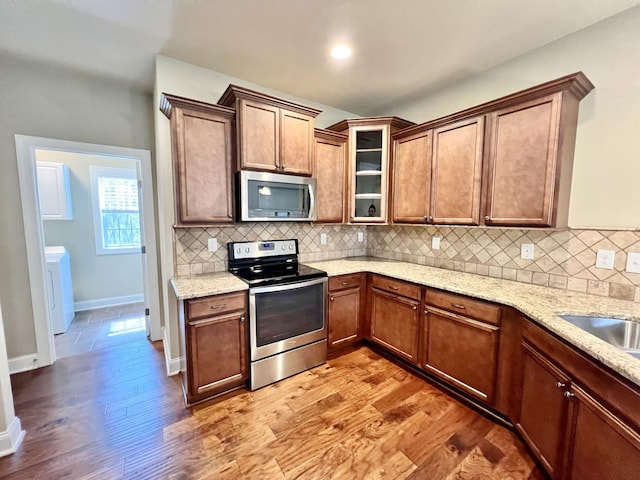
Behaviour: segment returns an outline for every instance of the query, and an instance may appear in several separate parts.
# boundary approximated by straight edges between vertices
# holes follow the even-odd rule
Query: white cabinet
[[[64,163],[37,161],[37,179],[38,193],[41,216],[42,220],[72,220],[73,216],[69,176],[69,169]]]
[[[70,257],[64,246],[56,246],[54,247],[45,247],[46,269],[46,278],[48,290],[49,304],[50,314],[53,334],[65,333],[74,317],[74,308],[73,291],[70,266]]]

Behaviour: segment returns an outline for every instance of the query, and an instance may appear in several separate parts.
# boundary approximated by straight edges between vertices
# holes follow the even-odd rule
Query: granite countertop
[[[385,275],[410,282],[466,295],[514,307],[524,314],[640,386],[640,359],[637,359],[560,318],[556,314],[569,314],[619,318],[640,321],[640,303],[580,293],[425,266],[409,263],[371,257],[352,257],[343,259],[307,263],[308,265],[328,272],[329,276],[361,272],[368,272]],[[178,299],[186,299],[248,289],[248,285],[229,273],[220,273],[173,278],[171,282]]]
[[[226,272],[217,272],[219,273],[203,274],[181,277],[175,277],[171,279],[171,284],[178,300],[183,300],[226,293],[244,290],[248,290],[248,284],[241,280],[233,274]]]

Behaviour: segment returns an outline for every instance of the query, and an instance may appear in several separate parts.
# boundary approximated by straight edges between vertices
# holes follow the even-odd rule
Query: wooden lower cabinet
[[[427,306],[424,311],[425,317],[423,337],[424,341],[424,352],[423,368],[476,398],[490,404],[494,398],[498,360],[500,327],[442,310]]]
[[[568,404],[565,399],[563,389],[569,382],[568,376],[547,359],[525,342],[522,349],[524,354],[522,376],[523,384],[521,405],[516,427],[537,456],[548,473],[552,476],[561,469],[562,456]]]
[[[187,300],[184,309],[185,368],[182,372],[186,400],[189,405],[225,392],[245,384],[248,377],[247,326],[246,294],[243,292],[202,298],[195,300]]]
[[[572,385],[569,391],[573,410],[571,417],[568,462],[564,478],[575,480],[613,480],[632,479],[640,477],[640,434],[633,430],[578,386]]]
[[[419,314],[419,308],[420,302],[397,294],[387,292],[374,287],[370,291],[371,297],[370,340],[386,348],[390,351],[409,361],[414,364],[418,364]]]
[[[534,341],[530,342],[526,337],[522,342],[523,356],[522,385],[520,411],[515,426],[553,479],[592,480],[636,479],[640,470],[640,428],[637,422],[640,394],[602,368],[575,353],[536,327],[531,330]]]
[[[362,336],[361,329],[361,318],[362,312],[361,301],[363,280],[360,274],[334,277],[330,279],[329,290],[328,329],[328,352],[331,353],[352,345],[360,340]]]

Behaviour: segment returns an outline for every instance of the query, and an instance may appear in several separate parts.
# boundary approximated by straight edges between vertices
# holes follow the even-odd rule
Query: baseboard
[[[144,301],[144,294],[137,294],[135,295],[130,295],[117,297],[113,297],[94,300],[74,302],[74,306],[75,312],[95,309],[128,304],[142,302]]]
[[[163,328],[163,346],[165,357],[165,362],[168,376],[176,375],[180,373],[180,358],[171,358],[170,355],[171,348],[170,347],[170,341],[167,335],[167,330]]]
[[[37,358],[38,360],[37,354],[33,353],[35,354],[24,355],[8,359],[9,369],[9,373],[12,374],[19,373],[27,371],[32,370],[38,367]]]
[[[25,435],[25,431],[21,427],[21,423],[18,417],[15,417],[6,431],[0,433],[0,457],[1,457],[15,453],[19,447]]]

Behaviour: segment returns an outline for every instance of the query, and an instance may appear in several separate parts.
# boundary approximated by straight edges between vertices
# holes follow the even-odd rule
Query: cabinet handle
[[[564,389],[566,386],[567,385],[563,382],[559,381],[556,382],[556,387],[560,389]]]
[[[330,298],[330,301],[334,301],[335,299],[334,295],[333,297],[332,295]]]
[[[491,219],[492,218],[488,215],[486,216],[485,217],[485,221],[490,221]]]
[[[398,287],[397,286],[389,285],[388,284],[388,288],[389,288],[396,291],[398,290]]]
[[[345,286],[351,284],[348,282],[341,282],[341,285]]]
[[[574,397],[576,395],[569,391],[564,391],[563,396],[568,399]]]
[[[462,309],[466,309],[466,307],[464,305],[451,302],[451,306],[455,308]]]
[[[240,322],[244,322],[245,320],[245,316],[241,316],[240,318]]]
[[[221,304],[217,305],[211,305],[210,308],[212,310],[217,310],[222,309],[226,307],[226,304]]]

